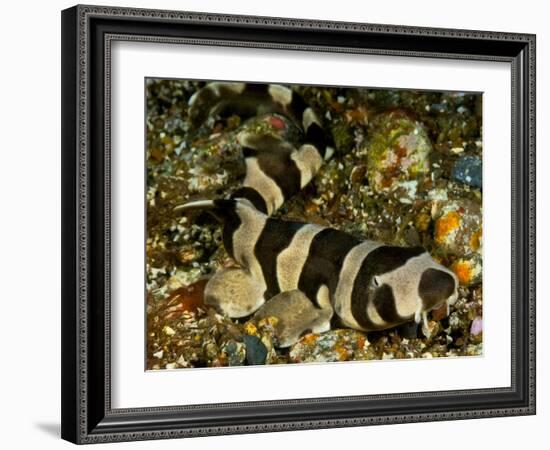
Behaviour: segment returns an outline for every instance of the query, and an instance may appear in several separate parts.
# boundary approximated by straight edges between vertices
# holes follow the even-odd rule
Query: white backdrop
[[[70,1],[53,0],[48,2],[23,2],[3,7],[2,39],[1,104],[2,159],[0,181],[2,189],[1,256],[2,303],[0,409],[2,428],[0,443],[5,448],[20,448],[35,445],[45,448],[69,448],[69,444],[59,440],[60,366],[60,86],[60,10],[73,5]],[[275,2],[202,0],[135,0],[98,2],[100,4],[278,16],[524,32],[538,33],[538,124],[546,124],[550,119],[550,91],[543,81],[550,78],[549,62],[547,57],[550,37],[542,2],[528,0],[521,2],[502,1],[494,4],[465,0],[441,9],[441,1],[360,2],[349,0],[319,3],[279,0]],[[492,446],[509,448],[534,444],[549,420],[550,393],[543,379],[548,378],[548,336],[539,325],[538,396],[538,416],[438,423],[216,437],[187,440],[117,444],[121,448],[208,448],[219,445],[229,449],[245,447],[279,448],[287,446],[312,446],[323,448],[345,445],[376,447],[386,446],[412,449],[442,445],[446,450]],[[548,210],[539,201],[538,270],[541,279],[550,269],[543,251],[550,248],[545,225],[550,217]],[[545,150],[550,144],[547,127],[540,126],[538,132],[538,172],[541,180],[538,187],[539,199],[548,189],[548,177],[544,177],[544,169],[550,162],[550,158]],[[544,284],[539,282],[539,324],[549,317],[550,309],[544,299]]]

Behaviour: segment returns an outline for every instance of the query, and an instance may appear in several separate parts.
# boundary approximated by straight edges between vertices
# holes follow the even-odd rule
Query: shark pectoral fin
[[[248,316],[254,313],[265,301],[263,295],[265,288],[262,284],[255,279],[245,270],[238,268],[230,268],[216,272],[206,285],[204,297],[205,304],[214,307],[220,312],[232,318],[239,318]]]
[[[258,320],[268,316],[276,317],[278,320],[275,330],[275,336],[277,340],[277,347],[281,348],[290,346],[297,342],[304,333],[309,332],[321,333],[330,330],[330,320],[333,314],[332,308],[317,308],[313,302],[301,291],[297,290],[292,290],[278,294],[267,301],[255,314],[254,318]]]

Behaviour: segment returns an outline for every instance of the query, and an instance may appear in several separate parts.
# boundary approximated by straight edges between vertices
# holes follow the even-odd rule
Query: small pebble
[[[422,331],[424,335],[427,339],[431,339],[437,335],[440,330],[441,332],[441,327],[438,322],[432,320],[427,323],[428,324],[422,326]]]
[[[478,334],[482,333],[483,329],[482,317],[478,316],[472,321],[470,332],[473,336],[477,336]]]
[[[482,188],[482,163],[480,157],[465,155],[459,158],[454,165],[452,171],[452,179],[473,187],[478,188]]]
[[[185,359],[182,354],[182,356],[180,356],[176,362],[181,366],[184,367],[188,367],[189,365],[189,364]]]
[[[166,335],[171,336],[172,336],[176,333],[175,330],[168,326],[165,326],[163,329],[163,331]]]
[[[227,357],[228,365],[231,366],[239,366],[243,365],[246,357],[246,349],[243,343],[230,340],[222,347],[222,353]]]
[[[266,347],[258,337],[253,335],[243,335],[243,341],[246,346],[246,360],[249,365],[261,365],[265,364],[268,351]]]

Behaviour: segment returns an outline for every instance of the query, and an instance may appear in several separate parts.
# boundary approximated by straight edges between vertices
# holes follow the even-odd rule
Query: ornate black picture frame
[[[89,443],[352,426],[535,414],[535,35],[525,34],[319,21],[88,6],[76,6],[62,12],[62,438],[80,444]],[[110,302],[110,115],[110,48],[115,40],[166,43],[186,42],[200,44],[437,58],[507,62],[511,65],[512,205],[512,286],[511,387],[501,388],[373,395],[128,409],[113,409],[111,405]]]

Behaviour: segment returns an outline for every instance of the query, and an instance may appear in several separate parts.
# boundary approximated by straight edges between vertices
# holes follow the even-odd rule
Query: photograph
[[[305,85],[237,80],[207,80],[146,77],[144,81],[145,188],[146,220],[144,309],[146,316],[144,343],[145,370],[154,370],[318,363],[370,362],[380,360],[483,357],[483,193],[482,172],[483,148],[483,93],[374,87]]]

